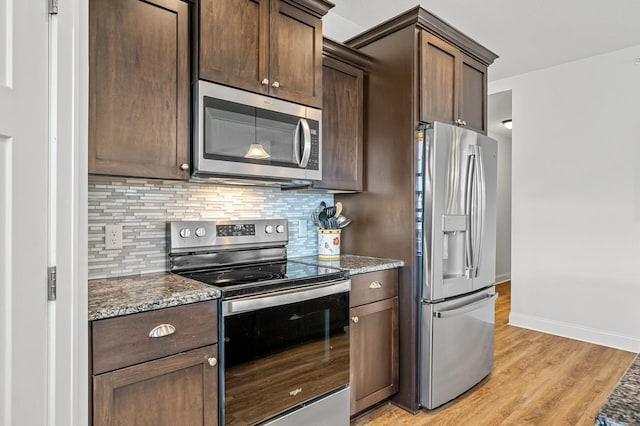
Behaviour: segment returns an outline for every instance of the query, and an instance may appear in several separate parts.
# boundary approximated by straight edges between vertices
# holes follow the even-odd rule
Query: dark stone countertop
[[[214,287],[177,275],[166,272],[113,278],[88,280],[88,316],[91,321],[202,301],[216,299],[221,296],[220,291]],[[314,265],[332,267],[348,271],[352,274],[357,274],[395,268],[404,266],[404,262],[398,260],[349,255],[342,255],[339,260],[321,260],[316,256],[293,258],[291,260]]]
[[[220,298],[220,291],[214,287],[170,273],[153,273],[133,276],[88,280],[88,314],[89,320],[96,320],[169,307]]]
[[[400,260],[379,258],[346,254],[342,254],[339,259],[333,260],[323,260],[318,258],[318,256],[309,256],[289,259],[291,260],[314,265],[331,267],[343,270],[348,270],[352,275],[383,270],[396,268],[404,266],[404,262]]]
[[[595,420],[595,425],[600,426],[640,425],[640,355],[638,355],[631,364],[614,389],[598,413]]]

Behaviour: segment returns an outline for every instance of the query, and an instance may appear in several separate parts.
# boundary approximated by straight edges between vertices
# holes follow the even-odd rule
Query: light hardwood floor
[[[623,351],[515,327],[507,325],[510,308],[510,282],[496,286],[500,296],[496,304],[495,349],[494,371],[475,387],[453,401],[433,411],[422,410],[416,416],[390,404],[386,403],[354,419],[350,426],[413,425],[581,425],[594,425],[594,417],[618,381],[634,358],[636,354]]]

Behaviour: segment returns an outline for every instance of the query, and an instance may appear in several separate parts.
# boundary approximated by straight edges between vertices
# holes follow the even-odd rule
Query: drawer
[[[391,269],[354,275],[350,276],[351,282],[350,306],[353,307],[397,296],[398,292],[398,274],[397,269]]]
[[[98,374],[150,360],[217,343],[217,301],[207,301],[101,320],[92,322],[92,342],[93,374]],[[150,337],[150,332],[158,325],[168,324],[175,328],[175,332],[159,337]]]

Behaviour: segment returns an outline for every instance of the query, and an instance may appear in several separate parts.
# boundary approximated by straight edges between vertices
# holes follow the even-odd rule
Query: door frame
[[[50,305],[51,332],[49,387],[49,425],[85,425],[89,423],[88,315],[87,311],[88,241],[88,84],[88,0],[69,0],[59,4],[58,14],[52,18],[53,31],[57,32],[57,49],[51,51],[56,69],[54,76],[57,87],[57,112],[53,118],[56,122],[57,134],[52,135],[57,146],[55,164],[57,170],[55,187],[51,189],[55,197],[55,246],[57,273],[57,300]]]

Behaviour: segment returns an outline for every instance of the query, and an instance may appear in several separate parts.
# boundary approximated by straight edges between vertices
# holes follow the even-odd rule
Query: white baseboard
[[[573,324],[555,321],[511,312],[509,318],[509,325],[520,327],[555,335],[627,351],[636,353],[640,352],[640,338],[616,334],[602,330],[585,327]]]
[[[497,275],[496,276],[496,284],[497,284],[511,280],[511,273],[509,272],[501,274]]]

